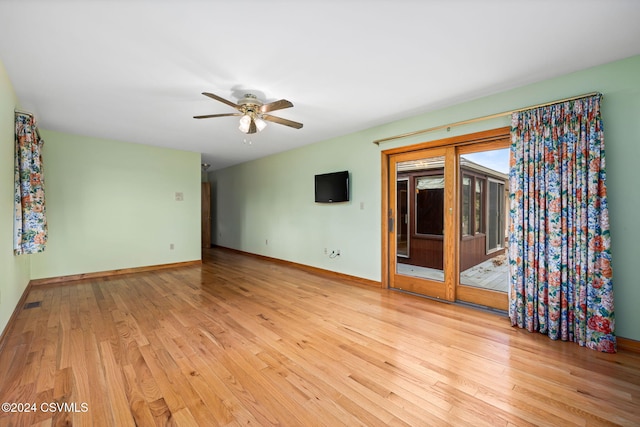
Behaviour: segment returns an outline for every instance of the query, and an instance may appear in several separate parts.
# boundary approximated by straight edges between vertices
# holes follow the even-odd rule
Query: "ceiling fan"
[[[229,113],[195,116],[193,117],[197,119],[232,116],[241,116],[239,129],[246,134],[252,134],[262,130],[266,125],[266,121],[272,122],[299,129],[303,127],[304,124],[267,114],[272,111],[293,107],[293,105],[290,101],[283,99],[265,104],[252,94],[245,94],[242,99],[235,103],[211,93],[204,92],[201,94],[216,100],[235,108],[239,112],[235,113]]]

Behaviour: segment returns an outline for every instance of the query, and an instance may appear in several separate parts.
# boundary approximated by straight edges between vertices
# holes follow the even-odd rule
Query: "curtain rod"
[[[377,145],[381,143],[404,138],[443,129],[477,122],[510,115],[514,113],[561,103],[597,95],[602,96],[601,92],[592,92],[585,94],[571,97],[553,101],[520,108],[475,118],[437,126],[421,130],[415,131],[376,140],[372,141]]]

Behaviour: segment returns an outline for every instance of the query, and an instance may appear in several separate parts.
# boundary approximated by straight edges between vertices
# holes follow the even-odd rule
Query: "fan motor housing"
[[[256,96],[252,94],[245,94],[243,98],[238,101],[238,105],[247,106],[254,106],[259,107],[263,105],[262,101],[258,100]]]

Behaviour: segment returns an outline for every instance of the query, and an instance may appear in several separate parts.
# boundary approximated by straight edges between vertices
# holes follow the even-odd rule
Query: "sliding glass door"
[[[387,188],[389,197],[388,206],[388,282],[389,287],[448,301],[462,301],[507,310],[507,285],[506,238],[508,195],[508,138],[495,138],[489,141],[415,150],[389,155]]]

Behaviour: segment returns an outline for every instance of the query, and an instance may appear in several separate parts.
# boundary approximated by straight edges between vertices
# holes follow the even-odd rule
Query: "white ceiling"
[[[549,78],[634,55],[640,54],[640,1],[636,0],[266,0],[159,0],[125,1],[0,0],[0,55],[23,109],[35,112],[40,128],[198,152],[217,169]],[[305,123],[300,131],[270,122],[265,130],[253,136],[251,145],[243,144],[244,135],[237,128],[238,117],[195,120],[194,115],[235,112],[231,107],[200,95],[204,90],[235,101],[248,91],[268,102],[283,98],[293,101],[294,107],[272,113],[277,116]]]

